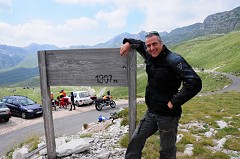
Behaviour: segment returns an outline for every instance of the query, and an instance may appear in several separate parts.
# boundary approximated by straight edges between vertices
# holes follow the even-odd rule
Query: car
[[[10,121],[9,120],[10,117],[11,119],[11,114],[10,109],[4,104],[6,103],[0,102],[0,121],[3,120],[6,122]]]
[[[91,99],[91,96],[89,92],[87,91],[75,91],[77,92],[73,92],[74,98],[74,99],[76,106],[86,105],[93,104],[94,101]]]
[[[1,99],[1,102],[5,103],[5,104],[10,110],[12,115],[19,116],[25,119],[28,118],[39,116],[42,116],[43,112],[42,106],[39,104],[38,104],[31,99],[25,96],[15,95],[11,96],[6,96]]]

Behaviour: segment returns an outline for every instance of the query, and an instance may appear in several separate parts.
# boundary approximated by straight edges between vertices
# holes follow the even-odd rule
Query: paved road
[[[56,137],[64,135],[70,135],[75,134],[82,130],[82,128],[83,124],[88,123],[97,122],[98,120],[99,115],[102,115],[106,117],[110,117],[110,112],[118,112],[120,108],[125,107],[127,106],[125,105],[117,105],[117,107],[113,108],[108,107],[104,109],[101,111],[93,110],[61,118],[54,119],[54,129],[55,135]],[[18,146],[18,144],[23,142],[27,140],[29,137],[38,136],[42,136],[45,134],[44,131],[44,126],[43,122],[42,122],[23,128],[19,129],[15,131],[0,135],[0,156],[3,156],[13,148],[17,146]]]
[[[226,87],[221,90],[216,91],[214,92],[200,93],[200,95],[206,96],[208,95],[220,93],[231,91],[236,91],[240,92],[240,77],[237,77],[233,75],[227,74],[216,72],[211,72],[217,74],[221,74],[232,80],[232,84],[230,84],[230,85]]]

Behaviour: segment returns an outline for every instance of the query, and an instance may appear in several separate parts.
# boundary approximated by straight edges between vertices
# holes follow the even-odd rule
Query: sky
[[[135,35],[141,31],[151,31],[155,30],[161,32],[165,31],[169,32],[175,29],[190,25],[196,23],[202,23],[207,16],[215,13],[232,10],[240,5],[240,0],[0,0],[0,45],[5,45],[22,47],[27,46],[32,43],[55,45],[59,47],[66,47],[78,45],[88,45],[90,46],[106,42],[112,38],[122,33],[127,32]]]

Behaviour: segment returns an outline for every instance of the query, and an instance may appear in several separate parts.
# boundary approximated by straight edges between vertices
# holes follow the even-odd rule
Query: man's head
[[[145,38],[145,44],[147,48],[148,53],[154,58],[156,58],[161,52],[163,48],[163,43],[160,36],[158,32],[154,31],[150,32],[145,36],[146,40]]]

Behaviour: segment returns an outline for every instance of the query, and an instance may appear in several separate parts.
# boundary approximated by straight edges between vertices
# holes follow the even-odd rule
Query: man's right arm
[[[123,55],[121,56],[127,55],[130,48],[135,49],[145,58],[146,56],[146,52],[145,43],[143,41],[134,39],[130,39],[124,38],[122,47],[120,49],[120,55]]]

